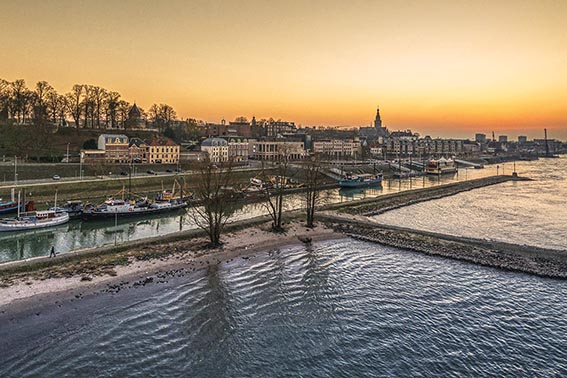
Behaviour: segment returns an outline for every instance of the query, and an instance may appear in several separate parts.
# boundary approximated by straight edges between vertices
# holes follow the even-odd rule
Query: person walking
[[[56,257],[56,252],[55,254],[54,246],[52,246],[49,257],[52,258]]]

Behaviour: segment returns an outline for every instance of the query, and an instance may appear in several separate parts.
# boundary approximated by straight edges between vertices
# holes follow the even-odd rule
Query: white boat
[[[24,213],[15,218],[5,218],[0,221],[0,232],[11,231],[21,231],[30,230],[60,225],[68,222],[70,218],[68,213],[63,211],[49,210],[37,211],[28,213]]]
[[[54,226],[60,225],[69,222],[70,218],[68,213],[57,208],[57,191],[55,194],[55,201],[54,206],[52,209],[41,211],[37,211],[25,213],[20,213],[19,208],[17,217],[13,218],[5,218],[0,221],[0,232],[21,231],[32,230]],[[20,199],[21,193],[18,191],[18,204],[21,203]]]
[[[263,186],[263,181],[260,179],[255,177],[250,179],[250,185],[254,187],[262,188]]]
[[[426,167],[426,173],[434,175],[448,174],[457,173],[457,168],[453,159],[441,158],[437,160],[430,160]]]

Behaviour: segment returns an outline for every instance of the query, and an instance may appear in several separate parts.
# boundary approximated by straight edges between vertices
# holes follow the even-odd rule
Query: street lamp
[[[67,158],[66,162],[68,163],[70,162],[69,153],[69,149],[70,143],[67,143],[67,147],[66,160]]]

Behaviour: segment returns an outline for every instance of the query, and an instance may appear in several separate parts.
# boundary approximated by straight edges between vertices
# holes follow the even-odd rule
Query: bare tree
[[[160,117],[160,109],[159,105],[155,104],[152,104],[149,109],[148,112],[148,117],[150,121],[153,125],[153,127],[156,127]]]
[[[31,92],[27,87],[24,79],[18,79],[11,83],[11,106],[16,116],[17,123],[25,123],[26,120],[29,114],[29,108],[31,101]]]
[[[120,100],[117,105],[117,113],[118,125],[120,128],[124,128],[126,120],[128,119],[128,113],[130,109],[130,103],[124,100]]]
[[[57,107],[58,125],[62,126],[67,124],[66,123],[66,116],[68,107],[67,102],[67,98],[63,95],[58,95]]]
[[[168,127],[171,126],[172,121],[175,120],[176,116],[177,116],[175,110],[170,106],[166,104],[161,104],[160,107],[161,113],[161,117],[164,121],[164,127]]]
[[[316,208],[319,204],[320,196],[321,174],[320,172],[321,168],[321,163],[319,155],[311,156],[304,162],[305,182],[306,223],[307,227],[312,228],[314,227],[314,221]]]
[[[283,226],[283,211],[285,199],[284,194],[289,179],[290,149],[287,144],[283,144],[278,150],[276,163],[275,175],[268,175],[266,171],[264,160],[262,164],[261,178],[263,185],[262,192],[266,201],[263,204],[272,219],[272,230],[276,232],[280,232],[284,231]]]
[[[226,224],[234,212],[236,205],[236,201],[233,190],[234,180],[234,173],[232,169],[232,162],[230,161],[217,167],[207,157],[197,168],[197,175],[198,185],[195,192],[198,202],[188,210],[197,227],[205,231],[210,241],[210,246],[215,247],[221,245],[221,235]]]
[[[92,86],[91,88],[93,111],[94,124],[96,125],[96,128],[100,128],[101,124],[101,116],[103,111],[103,107],[107,96],[108,96],[108,92],[103,88],[96,86]]]
[[[47,105],[48,99],[51,94],[56,93],[54,89],[48,82],[44,81],[40,81],[36,83],[36,88],[33,94],[33,108],[34,124],[39,124],[44,122],[48,118],[48,114]]]
[[[119,102],[121,97],[119,93],[114,91],[110,91],[107,95],[105,100],[106,114],[106,120],[107,126],[110,120],[110,128],[117,128],[117,111]]]
[[[65,119],[66,107],[66,97],[58,94],[54,91],[47,94],[45,103],[46,113],[51,122],[60,126],[64,124]]]
[[[54,88],[46,81],[40,81],[36,83],[35,96],[36,105],[43,107],[46,104],[47,98],[49,94],[55,92]]]
[[[162,104],[158,105],[154,103],[149,109],[148,114],[150,122],[153,124],[153,127],[157,127],[161,133],[166,127],[170,126],[172,122],[177,117],[175,110],[170,106],[166,104]]]
[[[82,111],[81,103],[83,90],[83,85],[74,84],[71,91],[65,95],[66,101],[66,105],[69,113],[73,119],[75,123],[75,127],[78,128],[80,127],[80,119]]]
[[[10,89],[10,84],[7,80],[1,79],[0,80],[0,120],[3,116],[6,120],[9,118]]]
[[[92,110],[93,106],[92,95],[92,90],[93,86],[92,85],[84,84],[83,87],[83,96],[82,105],[84,109],[84,123],[83,127],[88,129],[89,125],[89,119],[91,119],[91,127],[92,125]]]

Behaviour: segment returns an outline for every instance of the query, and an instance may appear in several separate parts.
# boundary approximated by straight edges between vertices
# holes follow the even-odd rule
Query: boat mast
[[[410,182],[411,184],[411,180],[413,168],[413,160],[414,144],[412,139],[411,144],[411,148],[412,146],[410,153],[409,151],[410,157],[409,163],[410,165],[410,173],[409,171]]]
[[[131,182],[132,166],[132,161],[131,159],[129,166],[129,184],[128,197],[130,200],[130,196],[132,192],[131,187]]]
[[[399,167],[399,179],[401,179],[401,175],[402,171],[401,168],[402,162],[401,164],[402,148],[402,144],[400,139],[400,145],[398,157]]]
[[[20,216],[20,210],[21,212],[20,205],[20,201],[21,191],[18,191],[18,197],[17,214],[17,218],[21,217]]]
[[[547,136],[547,130],[545,127],[544,131],[545,145],[545,155],[547,158],[550,154],[549,153],[549,148]]]
[[[54,206],[56,212],[57,204],[57,191],[56,189],[55,193]]]

